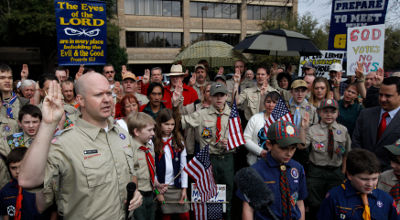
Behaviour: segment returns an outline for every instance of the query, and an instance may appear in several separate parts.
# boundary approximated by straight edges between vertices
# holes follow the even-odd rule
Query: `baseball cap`
[[[320,104],[318,109],[319,109],[330,108],[328,107],[338,109],[338,104],[336,100],[332,99],[323,99]]]
[[[288,121],[281,121],[281,120],[273,123],[268,129],[267,134],[268,140],[275,140],[281,148],[285,148],[291,145],[296,144],[302,144],[302,141],[300,140],[299,133],[295,125]]]
[[[339,63],[334,63],[330,65],[329,70],[329,71],[333,71],[340,72],[343,70],[342,67],[343,66]]]
[[[129,79],[133,79],[135,82],[137,80],[136,76],[134,76],[136,75],[130,72],[126,72],[124,75],[123,73],[122,80]]]
[[[390,145],[385,145],[384,147],[388,150],[393,154],[396,156],[400,156],[400,139],[398,139],[394,144]]]
[[[221,79],[226,82],[226,78],[225,75],[217,75],[214,77],[214,81],[218,80],[216,79]]]
[[[300,88],[298,87],[303,87],[307,88],[307,83],[303,80],[299,80],[301,79],[297,80],[296,80],[292,82],[291,87],[293,89]]]
[[[206,69],[204,65],[202,64],[198,64],[194,66],[196,67],[194,68],[196,72],[197,68],[201,68],[205,70]]]
[[[307,62],[302,66],[303,70],[304,68],[309,69],[314,69],[315,68],[311,61]]]
[[[213,96],[218,93],[220,93],[227,94],[228,92],[228,91],[225,85],[220,83],[213,83],[211,86],[210,91],[210,95]]]

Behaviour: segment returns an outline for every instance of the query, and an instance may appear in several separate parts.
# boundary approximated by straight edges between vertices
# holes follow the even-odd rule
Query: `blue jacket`
[[[251,166],[253,168],[260,174],[264,181],[269,187],[274,194],[274,202],[271,206],[272,210],[279,219],[282,219],[282,215],[281,198],[279,182],[280,178],[280,164],[273,159],[269,151],[265,160],[263,159],[259,160]],[[303,166],[294,160],[290,160],[286,165],[287,169],[287,177],[288,179],[292,204],[294,204],[294,209],[292,205],[292,219],[300,219],[301,215],[300,211],[296,203],[299,200],[304,200],[307,196],[306,179],[304,171]],[[256,210],[254,213],[254,219],[267,220],[271,218],[263,215]],[[246,200],[242,193],[239,190],[237,193],[238,197],[244,201]]]
[[[343,185],[332,188],[328,193],[327,196],[322,203],[318,214],[317,219],[326,220],[336,219],[340,220],[344,219],[349,220],[363,220],[362,216],[364,209],[360,194],[357,191],[352,185],[350,181],[346,181]],[[368,202],[370,207],[371,219],[374,220],[389,220],[400,219],[400,215],[396,210],[396,205],[392,197],[385,192],[379,189],[375,189],[368,196]]]

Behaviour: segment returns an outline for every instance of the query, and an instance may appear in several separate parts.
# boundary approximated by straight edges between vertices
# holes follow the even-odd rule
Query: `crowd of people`
[[[279,219],[400,219],[400,73],[386,76],[382,68],[364,75],[363,64],[359,62],[353,77],[341,78],[344,72],[340,63],[333,63],[329,69],[329,79],[315,75],[313,63],[305,63],[300,76],[285,69],[284,65],[262,66],[248,70],[245,62],[239,60],[234,63],[234,74],[229,80],[222,66],[216,74],[211,74],[207,61],[201,60],[194,68],[192,75],[179,64],[173,65],[165,74],[159,66],[147,70],[139,77],[123,65],[121,75],[123,81],[116,81],[114,65],[106,64],[100,74],[82,65],[73,77],[65,67],[57,67],[52,74],[43,75],[38,82],[30,79],[28,66],[24,64],[19,76],[8,65],[0,64],[0,91],[2,103],[0,111],[0,189],[0,215],[5,219],[126,219],[127,212],[130,219],[193,219],[195,214],[190,211],[191,180],[183,169],[203,147],[209,146],[209,158],[215,183],[226,185],[226,211],[214,219],[273,219],[273,214]],[[271,206],[272,215],[256,208],[246,195],[235,186],[234,179],[237,170],[249,166],[254,168],[273,193],[274,202]],[[228,148],[229,120],[233,104],[238,107],[245,144],[235,149]],[[128,202],[126,185],[132,181],[138,186]],[[290,120],[278,120],[277,115],[286,109],[290,112]]]

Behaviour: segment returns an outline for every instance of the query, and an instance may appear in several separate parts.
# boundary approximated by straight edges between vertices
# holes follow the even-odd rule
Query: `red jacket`
[[[183,90],[182,94],[184,98],[183,104],[184,106],[195,102],[198,98],[197,92],[191,87],[185,84],[183,84]],[[172,101],[171,103],[172,95],[173,94],[170,90],[171,86],[169,84],[168,86],[164,86],[164,94],[163,101],[165,101],[164,104],[167,108],[172,108]]]

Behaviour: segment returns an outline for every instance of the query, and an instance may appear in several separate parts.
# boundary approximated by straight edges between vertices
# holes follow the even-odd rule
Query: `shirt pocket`
[[[335,152],[338,156],[342,155],[346,153],[346,135],[342,132],[344,131],[336,130],[334,136],[334,141],[336,146],[335,147]]]
[[[249,95],[248,103],[248,107],[251,109],[256,110],[258,107],[259,103],[258,101],[258,97],[255,95],[251,95],[250,97]]]
[[[217,130],[216,125],[217,120],[216,118],[215,122],[211,121],[204,121],[203,125],[204,125],[200,132],[200,136],[205,139],[210,139],[216,135]],[[223,126],[222,117],[221,119],[221,127]],[[220,133],[221,135],[223,134],[221,133]]]
[[[315,135],[311,137],[311,142],[312,150],[318,153],[322,153],[327,152],[327,138],[324,136],[317,136]]]
[[[133,152],[131,148],[127,148],[123,150],[125,151],[124,152],[126,160],[128,165],[129,173],[133,175],[134,176],[135,176],[134,165],[134,156]]]
[[[85,171],[85,173],[89,187],[94,187],[98,186],[111,182],[111,175],[108,162],[105,157],[100,154],[100,155],[87,158],[83,160],[83,164]]]

